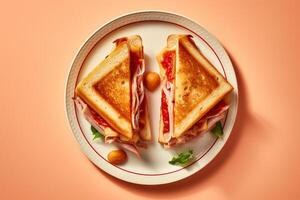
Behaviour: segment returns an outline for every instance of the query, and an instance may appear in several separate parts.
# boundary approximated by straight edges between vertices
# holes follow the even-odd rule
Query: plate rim
[[[89,159],[92,163],[96,165],[97,167],[110,175],[127,182],[144,185],[156,185],[165,184],[177,181],[191,176],[202,169],[212,161],[219,153],[224,147],[228,140],[230,136],[235,123],[238,109],[238,84],[235,71],[229,56],[223,46],[215,36],[210,33],[203,27],[193,20],[185,16],[175,13],[167,11],[157,10],[139,10],[141,11],[130,12],[119,16],[105,23],[101,26],[88,37],[78,50],[73,59],[68,71],[68,75],[65,84],[65,102],[65,110],[66,116],[68,120],[71,131],[79,144],[82,151]],[[221,51],[223,57],[226,61],[226,67],[230,67],[234,75],[233,77],[235,86],[234,90],[236,95],[235,100],[235,108],[232,112],[232,122],[229,128],[228,132],[227,137],[222,139],[221,145],[214,147],[214,151],[208,160],[200,167],[188,173],[184,173],[180,176],[175,176],[165,177],[164,180],[159,180],[159,176],[156,176],[158,180],[151,180],[139,179],[131,178],[123,174],[117,172],[113,172],[113,167],[110,169],[100,164],[95,159],[89,149],[92,147],[86,147],[85,142],[80,139],[77,133],[76,134],[77,129],[74,125],[70,111],[72,105],[69,104],[69,97],[74,95],[68,95],[69,87],[71,76],[71,72],[76,63],[77,60],[92,39],[107,26],[119,20],[124,20],[132,16],[144,15],[143,14],[162,16],[169,16],[185,20],[197,26],[212,40],[207,42],[205,38],[205,42],[210,46],[218,45],[218,51]],[[180,26],[193,32],[198,35],[201,35],[198,32],[189,28],[179,22],[177,22]],[[119,25],[108,32],[111,32],[121,27],[121,25]],[[145,20],[136,20],[135,23],[143,21],[151,21],[151,19]],[[100,37],[96,43],[91,46],[94,46],[104,37]],[[162,21],[172,23],[174,23],[166,20],[160,20]],[[138,176],[135,174],[130,174],[130,176]],[[213,144],[211,148],[207,153],[213,149]],[[170,174],[160,175],[163,176],[167,176]],[[201,159],[200,159],[194,163],[198,163]],[[211,47],[214,52],[215,48]],[[122,26],[129,25],[127,23]],[[218,143],[217,139],[214,143]],[[175,171],[174,175],[175,174],[179,175]],[[214,44],[210,44],[213,41]],[[217,55],[217,52],[214,53]],[[222,63],[220,58],[221,65]]]

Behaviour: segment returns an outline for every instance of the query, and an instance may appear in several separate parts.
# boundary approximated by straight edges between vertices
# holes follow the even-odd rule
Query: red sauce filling
[[[164,92],[165,91],[162,91],[161,106],[162,111],[163,125],[163,133],[165,133],[169,132],[169,117],[168,106],[166,96]]]
[[[130,61],[131,75],[132,77],[135,73],[137,69],[141,63],[139,54],[135,52],[132,52],[131,50],[130,55]]]
[[[95,121],[100,125],[104,126],[105,127],[109,127],[109,126],[105,120],[100,116],[92,109],[90,109],[91,111],[91,113]]]
[[[174,79],[173,70],[174,63],[175,59],[175,51],[166,51],[163,56],[163,60],[161,63],[163,67],[166,71],[166,76],[168,81],[170,82]],[[169,115],[168,109],[168,105],[165,93],[162,91],[161,107],[162,111],[163,125],[163,133],[165,133],[169,132],[170,128]]]
[[[167,80],[170,81],[172,81],[174,78],[173,71],[172,73],[175,59],[175,51],[168,51],[164,53],[163,57],[163,61],[161,63],[164,68],[166,71]]]

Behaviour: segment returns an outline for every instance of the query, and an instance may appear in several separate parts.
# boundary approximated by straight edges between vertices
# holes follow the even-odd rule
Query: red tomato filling
[[[173,69],[175,58],[175,51],[166,51],[163,56],[163,60],[161,63],[166,72],[167,81],[172,82],[173,78],[174,80]],[[162,91],[161,107],[162,111],[163,125],[163,133],[165,133],[169,132],[170,128],[169,115],[168,109],[168,105],[165,93]]]
[[[175,51],[168,51],[164,53],[163,58],[162,65],[166,71],[167,80],[170,81],[172,81],[174,78],[173,71],[172,73],[175,59]]]
[[[169,132],[169,117],[168,106],[166,96],[164,92],[165,91],[162,91],[161,106],[162,111],[163,125],[163,133],[165,133]]]
[[[134,52],[131,51],[130,54],[130,60],[131,76],[134,75],[137,69],[141,63],[140,59],[140,55],[139,57],[138,53]]]

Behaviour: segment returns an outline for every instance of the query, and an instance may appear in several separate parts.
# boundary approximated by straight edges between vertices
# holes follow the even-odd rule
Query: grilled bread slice
[[[110,126],[122,135],[128,138],[132,138],[133,132],[131,122],[131,114],[130,112],[131,108],[130,93],[131,89],[130,72],[130,51],[128,42],[124,41],[117,44],[114,50],[93,70],[77,85],[76,90],[77,95],[81,98],[93,109],[100,115],[101,115]]]
[[[176,138],[181,136],[186,131],[194,125],[203,116],[228,94],[233,88],[227,81],[207,59],[203,55],[198,49],[190,36],[184,35],[180,35],[178,38],[178,42],[176,59],[175,82],[175,95],[174,118],[174,135]]]

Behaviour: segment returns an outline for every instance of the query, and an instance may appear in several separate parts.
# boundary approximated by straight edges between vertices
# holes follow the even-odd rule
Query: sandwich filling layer
[[[144,147],[145,145],[137,140],[139,139],[136,134],[132,139],[126,138],[123,136],[114,131],[105,120],[86,104],[80,97],[76,97],[74,100],[76,106],[78,110],[80,110],[83,114],[86,120],[99,132],[104,136],[105,142],[105,143],[109,143],[116,142],[122,147],[132,152],[138,156],[139,157],[140,156],[137,147],[138,146]]]
[[[168,142],[163,145],[166,147],[170,147],[174,146],[178,144],[183,144],[199,135],[200,134],[208,131],[212,129],[216,123],[224,118],[225,118],[227,110],[229,109],[229,105],[223,100],[222,100],[216,105],[207,113],[196,123],[188,130],[183,133],[181,137],[175,138],[171,138]]]
[[[134,131],[138,131],[144,127],[145,117],[145,112],[141,108],[144,103],[144,94],[143,75],[145,70],[145,66],[144,61],[138,54],[139,53],[131,52],[130,54],[131,59],[130,63],[131,71],[133,74],[131,78],[132,79],[131,92],[132,103],[131,104],[131,114],[132,126]]]
[[[163,131],[164,137],[168,140],[172,137],[174,125],[173,124],[174,98],[174,77],[175,55],[176,51],[166,51],[163,56],[163,59],[161,63],[162,66],[165,70],[165,76],[163,80],[163,87],[161,101],[161,110],[163,125]]]

